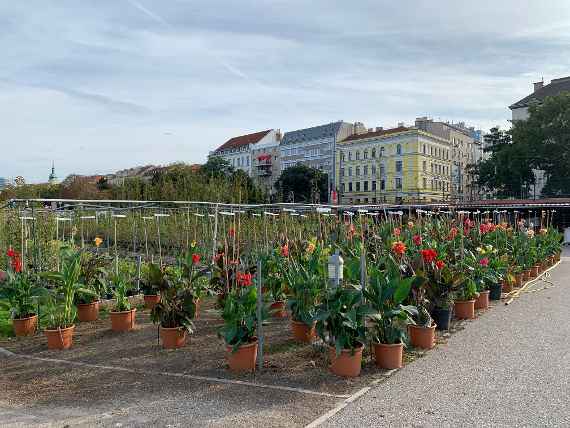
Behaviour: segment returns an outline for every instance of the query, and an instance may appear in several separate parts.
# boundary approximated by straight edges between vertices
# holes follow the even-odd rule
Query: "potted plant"
[[[409,295],[414,278],[410,277],[402,279],[399,274],[389,273],[381,271],[374,265],[369,270],[369,281],[368,286],[364,291],[364,295],[373,312],[368,316],[372,322],[371,332],[377,366],[386,369],[396,369],[402,367],[403,359],[403,350],[407,340],[407,331],[408,325],[413,323],[412,316],[418,316],[417,309],[413,306],[406,306],[402,304]]]
[[[80,281],[89,292],[89,293],[78,291],[75,296],[75,303],[77,307],[77,317],[80,322],[88,322],[97,321],[99,314],[100,296],[104,295],[106,291],[107,279],[106,281],[107,272],[105,268],[107,264],[108,260],[105,256],[98,254],[94,254],[83,252],[80,259],[81,269],[81,276]]]
[[[454,303],[455,316],[459,319],[475,319],[475,301],[478,294],[475,282],[470,278],[464,278],[464,279],[456,291],[456,299]]]
[[[258,340],[256,336],[258,319],[257,314],[257,292],[251,271],[245,272],[237,271],[237,284],[227,292],[223,301],[222,316],[224,323],[218,334],[223,338],[226,344],[227,357],[229,366],[232,371],[240,372],[245,371],[249,372],[254,371],[257,358]],[[261,313],[264,318],[267,314],[267,310],[264,306]]]
[[[47,326],[44,331],[47,338],[48,345],[48,349],[67,349],[72,346],[73,336],[75,328],[76,309],[74,304],[76,293],[91,294],[95,293],[91,290],[87,289],[80,281],[81,277],[81,262],[80,264],[81,253],[65,246],[61,251],[61,266],[59,272],[49,272],[42,275],[55,284],[55,288],[51,292],[46,304],[45,317]]]
[[[294,339],[299,342],[306,343],[311,343],[315,338],[316,334],[315,325],[316,307],[321,296],[326,286],[327,281],[326,262],[322,249],[313,243],[309,243],[304,256],[300,260],[290,259],[289,263],[284,267],[284,273],[289,291],[288,306],[292,315],[291,326]]]
[[[110,312],[111,324],[112,331],[118,332],[131,331],[135,326],[136,308],[132,308],[128,296],[128,292],[133,288],[132,284],[123,274],[119,273],[112,276],[111,287],[115,302],[114,310]]]
[[[42,287],[36,286],[35,282],[32,277],[24,273],[18,273],[9,269],[4,280],[0,282],[0,307],[9,311],[12,322],[14,332],[17,337],[34,335],[37,329],[38,323],[38,318],[37,311],[39,298],[46,294],[46,289]]]
[[[287,264],[289,255],[289,246],[285,245],[264,258],[262,262],[263,280],[263,285],[269,292],[271,299],[270,312],[273,317],[280,318],[285,318],[288,316],[286,308],[286,283],[283,272],[284,265]]]
[[[174,273],[166,276],[166,280],[162,281],[159,289],[161,298],[159,302],[155,304],[151,312],[151,320],[160,325],[160,335],[163,347],[167,349],[172,349],[182,347],[186,342],[187,335],[193,333],[193,319],[196,313],[196,297],[188,283],[182,275],[178,275]]]
[[[187,287],[191,290],[195,300],[195,319],[199,319],[200,311],[200,301],[207,295],[212,295],[214,294],[209,285],[208,272],[207,268],[200,269],[200,264],[201,258],[200,253],[196,251],[195,244],[193,244],[192,251],[188,252],[185,256],[179,259],[179,265],[182,270],[182,276]]]
[[[331,364],[329,368],[336,375],[346,377],[356,377],[360,374],[361,368],[362,354],[366,337],[365,317],[370,313],[369,307],[364,304],[363,294],[359,288],[351,284],[344,286],[334,287],[326,291],[324,300],[317,308],[316,318],[317,322],[316,327],[318,335],[328,347]]]
[[[145,274],[144,274],[140,284],[146,308],[152,310],[155,305],[160,301],[160,291],[161,283],[164,279],[165,272],[158,264],[150,263],[145,266]]]

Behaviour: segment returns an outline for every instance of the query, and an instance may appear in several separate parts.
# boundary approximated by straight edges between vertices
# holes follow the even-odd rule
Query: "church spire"
[[[51,173],[50,173],[48,182],[51,184],[57,184],[57,177],[55,173],[55,165],[53,160],[52,163]]]

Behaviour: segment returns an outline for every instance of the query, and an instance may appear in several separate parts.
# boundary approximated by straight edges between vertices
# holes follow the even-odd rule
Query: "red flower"
[[[422,242],[422,237],[419,235],[414,235],[412,239],[415,245],[417,246],[421,246]]]
[[[394,228],[393,231],[394,236],[399,237],[401,233],[401,229],[399,228]]]
[[[482,258],[479,262],[480,265],[486,267],[489,265],[489,259],[487,257],[483,257],[485,258]]]
[[[289,248],[288,244],[286,244],[281,247],[281,255],[284,257],[289,257]]]
[[[251,286],[253,283],[253,275],[250,273],[246,273],[238,272],[236,275],[237,283],[239,286],[246,287]]]
[[[436,250],[432,249],[424,249],[426,250],[421,250],[421,254],[424,261],[424,262],[429,263],[433,262],[437,257],[437,253]]]
[[[437,260],[439,261],[436,261],[435,266],[438,270],[440,270],[444,268],[445,267],[445,263],[441,260]]]
[[[458,233],[458,231],[457,227],[452,227],[447,238],[447,239],[451,241],[451,240],[455,239]]]
[[[214,257],[214,261],[215,263],[219,262],[219,260],[223,258],[224,254],[223,252],[221,252],[217,253]]]
[[[12,259],[11,264],[11,266],[14,272],[19,273],[22,271],[22,263],[20,258],[19,255],[16,254]]]
[[[17,254],[11,247],[7,250],[6,256],[7,254],[7,257],[12,258],[16,257],[16,253]]]
[[[201,259],[201,256],[198,254],[193,254],[192,257],[192,263],[195,265],[199,264]]]
[[[235,230],[234,228],[230,228],[229,232],[229,236],[233,238],[235,235]]]
[[[396,254],[401,256],[402,255],[406,252],[407,247],[405,245],[402,241],[397,241],[392,244],[392,251]]]

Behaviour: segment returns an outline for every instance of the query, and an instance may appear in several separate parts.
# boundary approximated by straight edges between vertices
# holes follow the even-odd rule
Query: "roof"
[[[285,133],[281,142],[282,145],[292,144],[301,142],[314,140],[322,138],[337,136],[343,125],[352,125],[345,122],[340,121],[336,122],[298,130]]]
[[[224,144],[215,150],[215,152],[219,152],[231,149],[235,149],[240,147],[249,145],[254,144],[258,142],[266,136],[272,130],[266,130],[250,134],[234,137],[225,142]]]
[[[539,89],[526,97],[515,103],[509,107],[511,110],[530,106],[531,104],[542,103],[546,97],[559,95],[563,92],[570,92],[570,76],[566,77],[552,80],[551,83]]]
[[[412,128],[402,127],[397,127],[391,129],[376,131],[368,132],[359,134],[355,134],[351,135],[341,142],[347,142],[376,137],[394,134],[407,131],[412,130]]]

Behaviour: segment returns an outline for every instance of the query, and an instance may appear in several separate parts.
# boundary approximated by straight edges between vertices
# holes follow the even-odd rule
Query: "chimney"
[[[535,94],[536,92],[544,87],[544,80],[541,80],[543,81],[533,83],[534,89]]]

